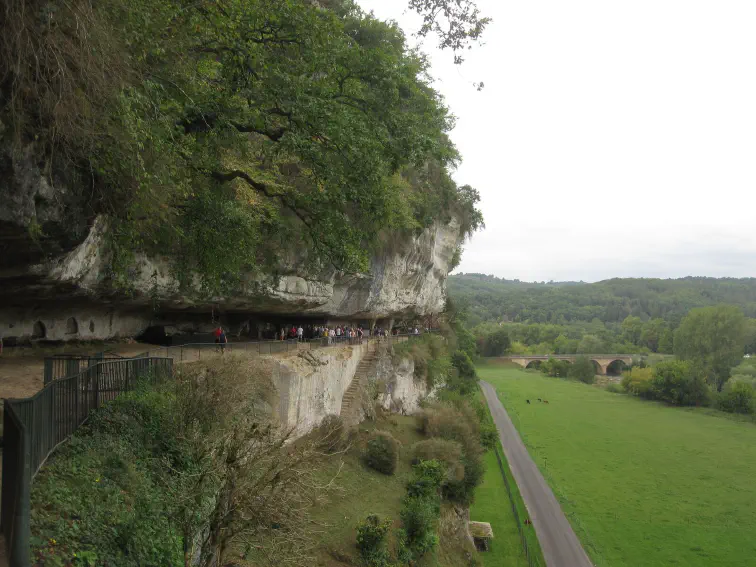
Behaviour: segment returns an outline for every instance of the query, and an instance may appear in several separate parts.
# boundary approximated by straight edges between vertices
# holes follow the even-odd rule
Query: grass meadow
[[[602,567],[707,566],[756,566],[756,425],[712,411],[676,408],[608,392],[600,388],[489,362],[478,368],[479,376],[494,386],[530,452],[560,502],[563,509],[595,564]],[[537,398],[549,400],[549,404],[537,403]]]

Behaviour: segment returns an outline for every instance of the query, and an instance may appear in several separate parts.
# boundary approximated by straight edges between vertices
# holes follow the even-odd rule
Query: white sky
[[[435,39],[427,38],[422,49],[431,55],[437,87],[458,119],[452,138],[465,160],[454,177],[479,189],[487,228],[468,243],[459,271],[492,274],[510,279],[595,281],[612,277],[756,276],[756,91],[756,3],[752,0],[637,0],[630,2],[599,0],[477,0],[481,11],[494,20],[485,33],[484,45],[467,52],[464,65],[454,66],[451,53],[435,51]],[[407,0],[359,0],[359,5],[384,19],[396,19],[409,35],[420,26],[406,10]],[[475,91],[473,81],[484,81],[484,91]]]

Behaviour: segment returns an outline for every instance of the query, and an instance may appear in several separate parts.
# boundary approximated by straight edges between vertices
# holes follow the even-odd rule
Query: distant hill
[[[756,317],[756,278],[723,278],[691,277],[672,279],[618,278],[595,283],[573,282],[524,282],[499,278],[489,275],[471,273],[449,276],[448,287],[451,299],[467,309],[470,315],[470,324],[474,325],[484,321],[514,321],[565,324],[576,321],[590,321],[597,319],[605,323],[619,323],[631,314],[645,319],[662,318],[675,327],[690,309],[722,303],[739,305],[747,317]]]

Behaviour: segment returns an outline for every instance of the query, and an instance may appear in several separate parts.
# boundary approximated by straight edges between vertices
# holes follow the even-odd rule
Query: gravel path
[[[504,451],[534,527],[548,567],[593,567],[591,562],[565,516],[556,498],[527,451],[518,433],[491,385],[485,381],[481,381],[483,392],[497,428]]]

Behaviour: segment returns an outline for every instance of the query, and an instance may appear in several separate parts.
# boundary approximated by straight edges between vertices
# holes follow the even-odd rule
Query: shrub
[[[500,356],[507,352],[511,345],[509,334],[507,329],[499,329],[486,336],[483,342],[482,349],[482,354],[485,356]]]
[[[426,436],[435,437],[455,441],[461,444],[465,452],[472,447],[479,446],[479,435],[477,429],[477,423],[472,422],[470,416],[466,416],[458,409],[449,405],[441,405],[437,404],[426,408],[422,415],[422,429]]]
[[[569,373],[570,365],[568,361],[549,358],[540,367],[541,372],[552,377],[567,377]]]
[[[574,362],[570,367],[568,375],[571,378],[579,380],[585,383],[592,384],[595,380],[595,369],[592,361],[588,357],[582,356],[577,356]]]
[[[403,526],[398,535],[399,548],[398,555],[401,562],[411,564],[428,552],[435,548],[438,543],[437,526],[440,515],[440,488],[445,476],[444,465],[437,460],[421,461],[413,467],[413,479],[408,483],[407,491],[402,510],[400,514]]]
[[[756,391],[752,385],[744,381],[737,381],[733,383],[728,383],[718,397],[718,407],[724,411],[732,413],[740,413],[747,414],[756,413]]]
[[[440,493],[440,489],[446,477],[446,473],[444,463],[435,459],[419,461],[413,467],[413,477],[407,486],[407,493],[409,497],[437,498]]]
[[[482,453],[475,453],[463,455],[464,478],[460,481],[454,481],[446,483],[442,488],[444,497],[452,501],[467,505],[471,504],[473,500],[475,489],[482,481],[485,472],[485,468],[482,457]]]
[[[464,467],[461,461],[462,457],[462,447],[458,442],[450,440],[435,438],[417,442],[413,447],[413,454],[415,462],[436,460],[445,466],[445,479],[451,481],[457,480],[458,481],[464,478]]]
[[[418,338],[393,346],[394,361],[404,356],[411,357],[414,363],[414,378],[419,381],[424,380],[429,389],[446,382],[453,369],[449,355],[446,340],[442,335],[427,333]]]
[[[620,385],[613,382],[609,383],[606,387],[606,391],[613,393],[623,393],[623,389]]]
[[[386,536],[391,526],[391,520],[389,519],[382,521],[376,514],[371,514],[357,526],[357,546],[360,552],[360,556],[368,567],[388,567],[390,560],[386,542]]]
[[[397,465],[398,457],[398,442],[390,433],[376,430],[368,441],[364,455],[365,462],[370,468],[389,475],[394,474]]]
[[[654,398],[676,405],[701,405],[707,403],[709,398],[709,388],[704,377],[687,362],[674,360],[657,364],[653,369],[652,392]]]
[[[635,366],[628,371],[624,373],[621,382],[622,388],[628,393],[642,397],[647,398],[653,397],[652,387],[653,375],[653,369],[646,367]]]
[[[480,425],[480,437],[481,445],[487,450],[493,449],[495,447],[498,440],[498,432],[493,422],[486,422]]]
[[[408,550],[414,560],[421,557],[427,552],[435,548],[438,542],[438,537],[436,531],[440,510],[439,500],[419,497],[407,497],[403,508],[400,514],[404,528],[399,533],[400,547],[399,556],[405,558]],[[407,551],[401,551],[403,547]]]
[[[463,455],[462,462],[464,469],[464,476],[461,480],[447,482],[443,488],[444,496],[448,499],[463,503],[468,503],[472,501],[474,489],[481,481],[484,470],[482,459],[482,447],[480,441],[480,428],[478,416],[474,409],[468,404],[463,401],[457,406],[445,404],[436,404],[426,408],[423,414],[423,429],[426,435],[458,442],[462,448]]]
[[[326,416],[322,421],[315,434],[317,446],[326,453],[333,453],[341,451],[346,447],[346,429],[342,418],[334,414]]]
[[[470,358],[466,352],[458,350],[451,355],[451,364],[457,371],[457,376],[447,382],[447,388],[458,392],[464,395],[469,394],[474,391],[478,383],[478,379],[475,368]]]

